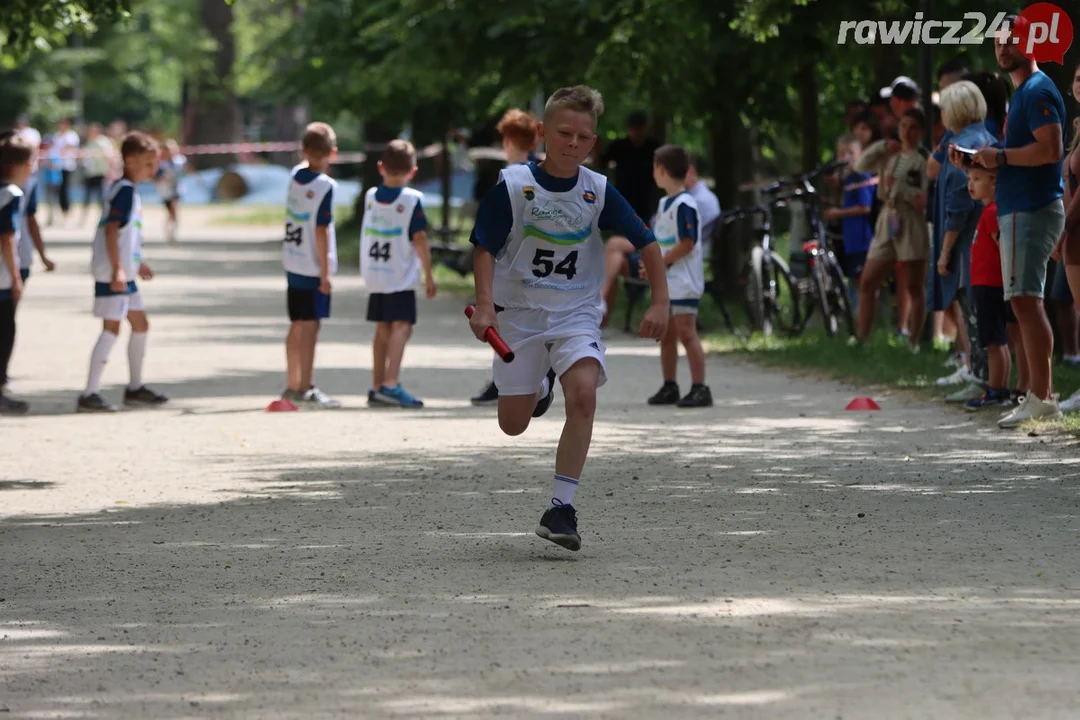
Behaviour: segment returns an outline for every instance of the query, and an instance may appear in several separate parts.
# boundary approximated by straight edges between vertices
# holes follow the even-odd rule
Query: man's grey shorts
[[[1035,211],[1019,212],[998,217],[1000,233],[1000,250],[1005,300],[1020,296],[1043,297],[1046,283],[1047,266],[1050,255],[1064,227],[1065,212],[1062,200],[1058,199],[1048,205]]]

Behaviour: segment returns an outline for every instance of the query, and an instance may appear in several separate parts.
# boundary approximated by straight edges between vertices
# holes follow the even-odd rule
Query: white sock
[[[107,331],[102,331],[92,351],[89,374],[85,395],[97,394],[100,390],[101,378],[110,353],[117,340],[117,335]]]
[[[543,398],[547,396],[550,391],[550,385],[549,380],[546,375],[542,380],[540,390],[540,397]]]
[[[128,348],[128,354],[130,374],[130,382],[128,386],[130,390],[136,390],[143,386],[142,373],[148,336],[147,332],[139,333],[133,332],[130,337]]]
[[[574,500],[575,494],[579,484],[579,480],[556,474],[554,474],[551,505],[572,505]]]

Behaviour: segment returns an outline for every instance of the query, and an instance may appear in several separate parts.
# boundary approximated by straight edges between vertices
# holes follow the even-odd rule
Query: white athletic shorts
[[[94,297],[93,315],[104,320],[119,321],[125,319],[129,311],[144,311],[144,306],[140,291],[125,295],[117,295]]]
[[[504,310],[498,314],[499,333],[516,355],[512,363],[506,363],[496,356],[493,362],[493,379],[500,395],[515,396],[535,394],[540,388],[542,380],[550,367],[560,377],[577,362],[585,358],[595,358],[601,369],[598,386],[606,384],[606,348],[602,341],[599,326],[599,311],[584,315],[578,314],[561,317],[543,311],[521,310]]]

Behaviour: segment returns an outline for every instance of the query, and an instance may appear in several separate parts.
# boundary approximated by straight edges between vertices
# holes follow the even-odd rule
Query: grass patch
[[[924,350],[918,354],[912,354],[905,345],[883,330],[876,333],[865,347],[852,346],[841,340],[827,338],[819,326],[809,327],[804,335],[796,338],[766,337],[756,334],[745,340],[728,335],[710,334],[702,338],[707,351],[728,355],[778,369],[799,371],[821,377],[879,389],[910,392],[922,398],[940,400],[959,387],[942,388],[935,385],[935,379],[951,372],[944,365],[949,353],[942,350]],[[1080,388],[1080,368],[1056,362],[1053,369],[1055,390],[1063,400]],[[1041,434],[1063,432],[1080,435],[1080,414],[1071,414],[1057,421],[1033,423],[1023,429]]]
[[[253,205],[249,206],[241,205],[221,205],[213,208],[219,212],[209,223],[213,225],[245,225],[268,226],[279,225],[284,226],[285,220],[285,212],[284,205],[273,205],[267,206]],[[334,221],[339,230],[343,226],[348,226],[353,216],[353,208],[349,206],[341,206],[334,209],[335,216]]]

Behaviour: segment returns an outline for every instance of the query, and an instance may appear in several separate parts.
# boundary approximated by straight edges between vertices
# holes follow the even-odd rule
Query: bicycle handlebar
[[[733,222],[737,220],[760,215],[764,217],[768,217],[768,209],[762,205],[750,207],[736,207],[722,212],[721,220],[726,224]]]
[[[848,161],[834,160],[809,172],[788,178],[783,178],[761,189],[763,194],[772,194],[787,187],[798,187],[804,192],[814,192],[812,182],[823,176],[848,165]]]

